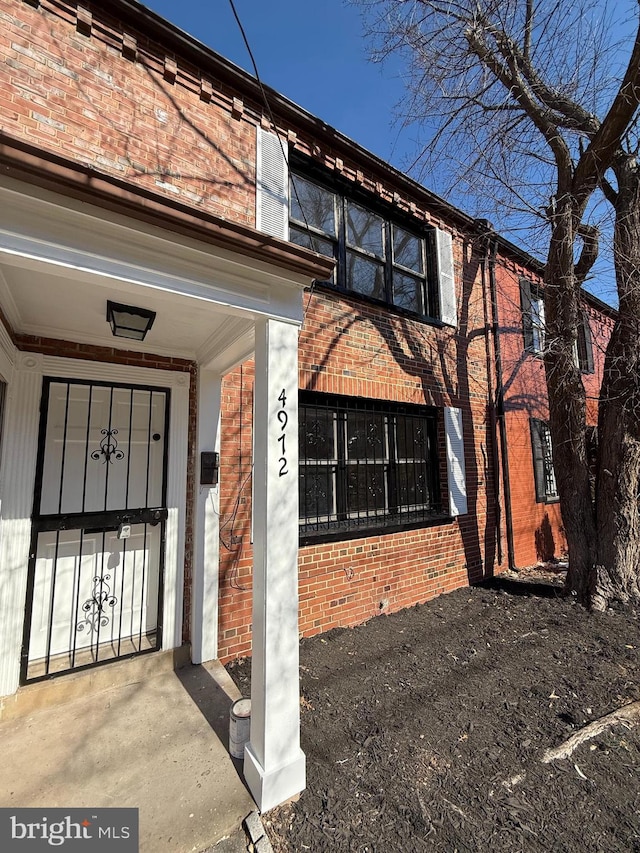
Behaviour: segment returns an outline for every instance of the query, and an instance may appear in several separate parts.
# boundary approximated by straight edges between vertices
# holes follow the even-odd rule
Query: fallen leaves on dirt
[[[594,719],[640,697],[638,674],[640,655],[639,619],[635,613],[590,614],[552,588],[540,596],[540,587],[497,585],[493,588],[464,589],[394,615],[381,616],[358,628],[333,631],[301,643],[302,747],[307,757],[307,789],[297,802],[275,809],[263,818],[276,853],[325,852],[373,853],[453,851],[640,851],[640,732],[616,727],[577,749],[570,759],[541,764],[542,753]],[[249,695],[249,663],[244,661],[229,668],[244,695]]]

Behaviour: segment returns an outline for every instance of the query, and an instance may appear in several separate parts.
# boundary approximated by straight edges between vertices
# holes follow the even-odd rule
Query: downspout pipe
[[[508,569],[514,569],[515,563],[512,510],[504,399],[504,393],[496,273],[496,262],[498,243],[498,238],[491,223],[486,219],[477,219],[474,224],[483,239],[484,254],[482,258],[482,279],[483,293],[486,293],[486,273],[488,267],[490,318],[485,308],[485,321],[487,325],[487,338],[491,334],[493,349],[493,366],[495,370],[495,379],[488,361],[488,378],[490,403],[489,408],[493,440],[492,457],[496,484],[495,489],[495,513],[499,529],[501,525],[502,509],[500,498],[500,467],[503,482],[504,510]],[[498,552],[498,563],[502,564],[500,529],[497,536]],[[496,428],[500,438],[500,454],[498,450]],[[491,386],[495,380],[495,389]]]
[[[495,528],[495,540],[497,561],[498,567],[503,565],[502,524],[501,478],[499,455],[499,445],[496,414],[496,408],[494,400],[495,376],[496,369],[494,348],[491,341],[492,333],[492,312],[487,282],[488,274],[489,241],[486,234],[487,229],[486,220],[478,220],[476,224],[480,231],[479,247],[482,252],[480,260],[484,325],[484,338],[486,365],[488,437],[491,473],[493,477],[493,497]]]
[[[490,295],[491,299],[492,321],[492,332],[496,369],[495,409],[500,437],[502,470],[505,511],[505,522],[507,546],[508,568],[512,570],[515,568],[515,560],[509,465],[507,437],[504,401],[504,393],[499,321],[496,277],[495,272],[498,241],[495,232],[489,241],[488,259]]]

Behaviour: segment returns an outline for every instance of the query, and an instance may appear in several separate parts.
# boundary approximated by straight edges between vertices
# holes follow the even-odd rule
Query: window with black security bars
[[[558,494],[553,461],[553,450],[550,429],[546,422],[532,418],[530,422],[533,456],[536,497],[537,502],[553,502],[558,500]]]
[[[375,530],[407,525],[419,526],[442,515],[438,469],[437,432],[437,409],[353,398],[330,396],[309,392],[301,392],[299,422],[299,464],[300,528],[303,539],[313,539],[326,535],[347,534],[351,531]]]
[[[551,436],[549,428],[544,422],[541,426],[541,437],[544,467],[545,489],[547,497],[553,497],[557,496],[557,488],[554,469]]]

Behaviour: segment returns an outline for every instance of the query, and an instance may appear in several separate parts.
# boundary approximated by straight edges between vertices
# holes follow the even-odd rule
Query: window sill
[[[443,513],[417,519],[377,521],[370,519],[363,519],[360,525],[354,527],[354,520],[339,522],[321,522],[317,524],[308,524],[300,527],[300,547],[319,543],[340,541],[358,538],[365,538],[373,536],[381,536],[403,531],[437,526],[452,523],[455,518]]]
[[[544,360],[544,352],[540,350],[536,350],[528,348],[525,348],[524,353],[540,360]],[[587,376],[595,374],[595,369],[583,368],[578,365],[575,365],[580,372],[582,376]]]
[[[401,316],[429,325],[439,328],[452,328],[439,319],[408,310],[397,305],[362,294],[355,291],[345,289],[331,283],[325,282],[315,282],[314,289],[336,294],[344,298],[352,299],[357,302],[383,309],[391,313]]]

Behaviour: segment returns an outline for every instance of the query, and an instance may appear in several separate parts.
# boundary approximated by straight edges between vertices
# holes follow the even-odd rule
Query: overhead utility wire
[[[237,11],[233,0],[229,0],[231,9],[238,26],[252,64],[255,77],[259,86],[266,109],[280,146],[283,157],[287,167],[287,176],[291,178],[287,154],[284,149],[281,137],[277,132],[276,124],[267,95],[259,74],[256,61],[248,40],[246,33]],[[289,180],[292,187],[307,230],[310,231],[309,224],[307,220],[303,206],[300,200],[294,180]],[[303,326],[315,286],[315,280],[313,279],[309,292],[309,297],[303,312]]]

